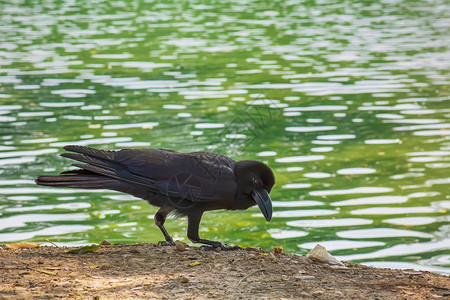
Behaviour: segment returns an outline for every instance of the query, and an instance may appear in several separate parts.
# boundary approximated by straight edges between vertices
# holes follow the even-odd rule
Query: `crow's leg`
[[[170,208],[170,210],[166,208],[160,208],[154,217],[155,223],[159,228],[162,232],[165,238],[165,241],[161,241],[157,244],[164,246],[175,245],[175,244],[172,238],[167,231],[164,226],[165,221],[168,214],[171,210]]]
[[[191,242],[195,243],[199,243],[206,244],[212,246],[211,249],[221,248],[223,250],[233,250],[242,249],[238,246],[230,246],[222,243],[218,241],[213,241],[205,239],[200,238],[199,235],[198,230],[199,232],[199,226],[200,222],[203,212],[197,213],[198,212],[191,214],[188,215],[188,229],[187,236]]]

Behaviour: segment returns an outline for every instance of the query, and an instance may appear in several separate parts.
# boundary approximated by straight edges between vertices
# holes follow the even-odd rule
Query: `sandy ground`
[[[71,248],[42,247],[13,250],[0,245],[0,299],[53,299],[57,298],[90,299],[264,299],[450,299],[450,277],[431,273],[408,270],[379,269],[346,262],[344,266],[335,266],[313,261],[306,257],[293,254],[276,254],[256,248],[249,248],[233,251],[208,251],[195,247],[188,247],[183,252],[172,246],[161,247],[154,244],[117,244],[103,246],[95,252],[72,254],[63,251]]]

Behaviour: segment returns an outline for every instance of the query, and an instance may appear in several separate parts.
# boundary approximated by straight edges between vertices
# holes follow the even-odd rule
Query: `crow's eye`
[[[257,185],[258,184],[258,180],[256,178],[252,178],[252,183],[253,185]]]

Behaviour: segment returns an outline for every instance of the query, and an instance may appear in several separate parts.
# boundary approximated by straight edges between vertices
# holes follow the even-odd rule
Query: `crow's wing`
[[[183,153],[162,149],[125,149],[117,151],[107,151],[81,146],[65,146],[65,150],[76,153],[65,153],[61,155],[84,163],[73,165],[86,170],[104,176],[123,181],[154,193],[159,193],[172,198],[188,199],[194,202],[206,202],[234,198],[237,187],[234,172],[235,161],[230,158],[220,155],[204,152]]]

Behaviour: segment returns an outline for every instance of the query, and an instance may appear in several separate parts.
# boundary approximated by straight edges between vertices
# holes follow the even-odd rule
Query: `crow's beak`
[[[267,221],[270,221],[272,216],[272,206],[271,199],[267,190],[261,187],[262,188],[257,188],[253,191],[252,196],[255,201],[263,214]]]

